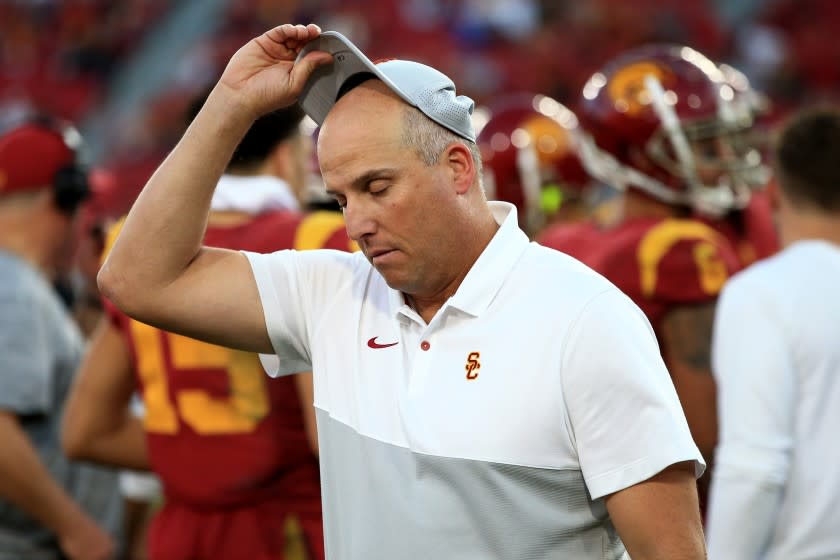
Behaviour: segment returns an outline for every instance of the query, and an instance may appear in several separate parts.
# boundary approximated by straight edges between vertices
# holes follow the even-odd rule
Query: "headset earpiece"
[[[68,165],[58,170],[55,175],[53,183],[54,189],[54,199],[57,208],[66,213],[71,214],[75,212],[79,206],[90,194],[90,190],[87,175],[83,170],[76,165]]]

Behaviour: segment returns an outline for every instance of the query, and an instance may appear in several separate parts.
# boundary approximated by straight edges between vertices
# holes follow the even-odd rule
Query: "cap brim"
[[[416,106],[415,102],[380,71],[356,46],[340,33],[333,31],[327,31],[320,34],[317,38],[306,44],[297,57],[297,62],[308,53],[315,50],[327,52],[333,55],[333,63],[317,67],[307,81],[298,99],[299,106],[317,123],[321,125],[334,104],[342,86],[351,77],[360,73],[371,73],[381,80],[407,103]]]

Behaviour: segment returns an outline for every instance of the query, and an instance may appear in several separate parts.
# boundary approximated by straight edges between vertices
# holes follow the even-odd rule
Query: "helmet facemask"
[[[583,89],[583,116],[588,137],[584,140],[582,154],[587,170],[596,177],[622,190],[634,188],[668,204],[689,208],[712,217],[717,217],[746,206],[754,189],[765,184],[769,176],[758,146],[752,137],[756,105],[745,78],[732,86],[722,71],[706,57],[687,47],[651,45],[628,53],[593,75]]]
[[[730,211],[744,208],[748,203],[753,190],[766,184],[767,173],[759,151],[750,141],[750,129],[754,121],[749,111],[727,99],[733,93],[726,85],[722,86],[717,117],[685,123],[681,122],[661,85],[655,77],[649,75],[645,80],[651,95],[651,104],[663,124],[651,137],[645,148],[651,160],[674,176],[684,181],[687,187],[687,204],[699,212],[713,216],[720,216]]]

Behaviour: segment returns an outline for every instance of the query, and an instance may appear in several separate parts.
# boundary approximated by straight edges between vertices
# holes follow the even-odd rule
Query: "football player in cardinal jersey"
[[[151,524],[148,546],[150,558],[231,559],[316,559],[324,557],[317,453],[311,373],[274,379],[265,376],[257,355],[235,351],[169,333],[130,319],[106,303],[109,315],[96,332],[65,415],[63,443],[70,456],[128,468],[153,470],[162,481],[165,503]],[[261,252],[289,249],[329,248],[352,251],[340,214],[329,212],[303,214],[300,210],[306,179],[309,137],[299,131],[303,113],[295,107],[274,112],[256,121],[238,147],[214,195],[205,241],[208,245]],[[130,396],[138,387],[146,408],[142,424],[126,411]]]
[[[751,115],[737,99],[718,66],[702,54],[688,47],[664,45],[644,46],[622,54],[590,77],[583,89],[578,115],[582,129],[581,156],[589,173],[619,191],[619,210],[613,219],[570,226],[551,226],[540,235],[537,241],[575,256],[611,280],[638,304],[652,324],[696,442],[710,466],[717,439],[716,390],[710,370],[710,346],[715,302],[725,281],[742,266],[733,243],[709,223],[748,206],[753,190],[752,180],[761,164],[761,156],[743,139],[751,124]],[[700,482],[701,503],[705,496],[708,473]]]

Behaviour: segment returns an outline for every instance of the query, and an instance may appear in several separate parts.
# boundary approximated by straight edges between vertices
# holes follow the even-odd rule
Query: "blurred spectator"
[[[715,322],[713,366],[719,394],[720,437],[708,521],[709,557],[713,560],[790,560],[840,557],[840,448],[836,443],[840,412],[840,239],[840,167],[836,164],[840,146],[840,109],[809,112],[794,119],[783,131],[775,152],[779,184],[771,190],[784,250],[776,256],[755,265],[733,278],[723,290]]]
[[[59,445],[59,424],[67,392],[84,347],[81,334],[51,286],[70,249],[76,212],[88,189],[85,175],[77,166],[74,130],[51,123],[34,121],[10,129],[0,136],[0,386],[0,439],[5,447],[0,455],[0,559],[107,559],[115,552],[120,516],[115,474],[67,461]]]

